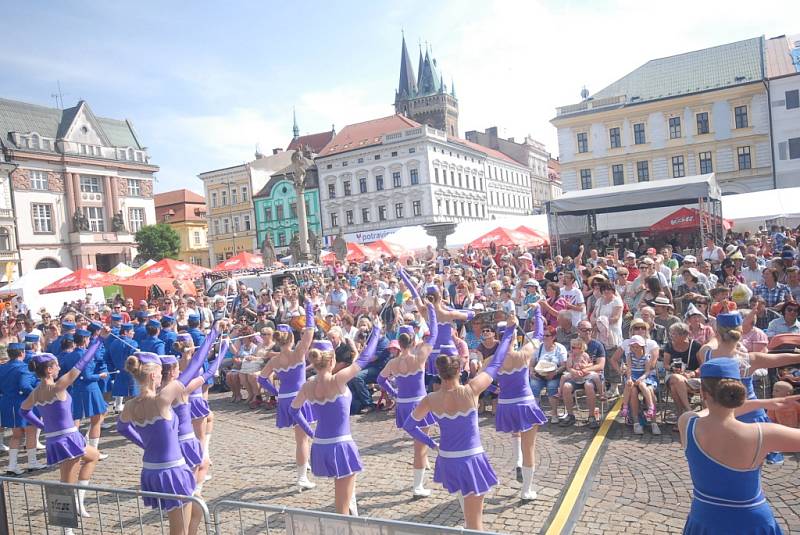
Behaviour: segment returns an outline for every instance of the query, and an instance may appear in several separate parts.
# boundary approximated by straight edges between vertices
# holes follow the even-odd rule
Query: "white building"
[[[766,69],[769,82],[770,107],[772,119],[772,132],[773,156],[775,167],[775,185],[779,188],[795,187],[800,185],[800,34],[791,37],[781,36],[767,40],[766,56],[767,62]]]
[[[349,241],[369,242],[379,239],[402,227],[491,219],[498,216],[530,213],[532,205],[529,176],[526,168],[503,154],[468,141],[448,136],[443,132],[399,115],[350,125],[341,130],[320,153],[316,159],[320,183],[320,199],[324,236],[332,236],[342,232]]]
[[[9,100],[0,99],[0,142],[7,165],[16,217],[21,273],[38,268],[63,266],[74,269],[91,265],[104,272],[121,261],[131,262],[137,254],[134,235],[143,225],[156,223],[153,199],[153,175],[159,168],[151,164],[148,154],[129,121],[96,117],[86,102],[81,101],[74,107],[62,110]]]

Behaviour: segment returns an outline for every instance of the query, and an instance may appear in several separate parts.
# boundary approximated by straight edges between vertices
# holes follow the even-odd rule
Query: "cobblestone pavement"
[[[637,437],[620,424],[610,431],[608,448],[595,475],[574,532],[585,534],[615,533],[680,533],[689,508],[691,486],[677,435],[665,424],[662,435]],[[205,484],[204,497],[210,506],[221,499],[333,511],[333,483],[327,480],[316,480],[318,488],[300,493],[295,488],[294,449],[292,430],[277,430],[274,425],[274,411],[253,411],[240,404],[230,404],[227,393],[212,395],[211,405],[217,416],[211,449],[213,479]],[[463,522],[458,502],[431,481],[432,473],[428,472],[428,485],[434,492],[430,498],[414,500],[411,496],[412,441],[395,426],[392,414],[377,413],[353,418],[352,432],[366,467],[356,482],[361,515],[449,526],[461,526]],[[515,479],[511,458],[511,438],[495,432],[491,416],[481,419],[482,439],[488,455],[502,483],[487,497],[485,509],[485,530],[506,533],[540,533],[571,477],[572,471],[594,433],[581,423],[569,429],[546,425],[540,430],[537,445],[536,486],[539,496],[535,502],[522,503],[517,498],[520,485]],[[764,468],[764,489],[787,534],[800,523],[800,479],[797,457],[787,456],[785,465]],[[91,484],[137,489],[142,453],[118,434],[104,429],[101,447],[110,457],[100,463]],[[264,533],[263,515],[245,515],[247,533]],[[238,514],[224,513],[224,533],[238,533]],[[113,503],[103,504],[103,516],[114,522],[116,510]],[[58,479],[57,471],[50,470],[29,476],[41,479]],[[97,506],[91,496],[87,500],[91,512]],[[124,501],[123,508],[134,509],[133,501]],[[92,527],[97,522],[96,515],[85,526]],[[148,519],[157,524],[157,515],[150,513]]]

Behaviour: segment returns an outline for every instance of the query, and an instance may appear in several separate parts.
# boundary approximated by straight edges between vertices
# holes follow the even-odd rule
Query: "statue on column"
[[[126,230],[122,211],[121,210],[112,217],[111,226],[113,232],[125,232]]]
[[[337,259],[342,262],[346,259],[347,253],[347,244],[342,235],[342,229],[340,228],[338,234],[334,240],[332,246],[332,248]]]
[[[303,193],[305,188],[304,183],[307,170],[313,163],[310,157],[310,152],[307,146],[304,146],[293,153],[291,158],[292,174],[292,180],[299,199],[302,199]]]
[[[90,229],[89,221],[80,208],[77,208],[73,216],[73,222],[74,232],[88,232]]]
[[[270,237],[270,233],[267,232],[261,246],[261,253],[263,260],[265,268],[272,267],[277,260],[277,257],[275,249]]]
[[[307,242],[308,242],[311,259],[314,263],[320,263],[320,255],[322,246],[320,237],[315,235],[311,229],[309,228],[308,233],[309,236]]]

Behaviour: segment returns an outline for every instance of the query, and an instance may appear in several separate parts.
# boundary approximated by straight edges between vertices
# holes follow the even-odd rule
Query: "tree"
[[[172,227],[165,223],[159,223],[154,225],[148,225],[143,227],[135,234],[135,238],[138,248],[138,253],[141,257],[158,261],[164,258],[177,258],[180,248],[180,236]]]

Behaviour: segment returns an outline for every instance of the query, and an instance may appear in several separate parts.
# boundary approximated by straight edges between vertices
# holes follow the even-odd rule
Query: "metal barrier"
[[[356,517],[327,512],[305,510],[279,506],[256,504],[236,501],[222,500],[212,504],[212,513],[217,534],[270,534],[284,533],[288,535],[421,535],[447,534],[492,535],[487,532],[393,520],[364,517]],[[234,518],[229,521],[224,520],[226,513]]]
[[[62,528],[72,528],[75,534],[94,534],[169,533],[168,517],[164,510],[145,507],[140,499],[145,497],[163,499],[178,500],[184,503],[190,503],[202,512],[198,533],[214,534],[210,513],[204,501],[195,497],[98,486],[81,486],[58,482],[9,477],[0,477],[0,535],[37,535],[62,534]],[[81,517],[77,510],[77,490],[86,490],[86,508],[91,516],[87,518]]]

